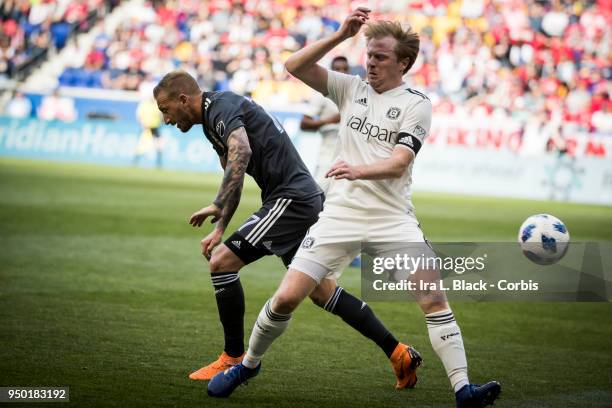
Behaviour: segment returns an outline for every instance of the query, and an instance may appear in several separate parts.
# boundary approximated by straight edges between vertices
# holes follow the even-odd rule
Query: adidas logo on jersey
[[[241,241],[232,241],[232,243],[236,248],[240,249],[241,243]]]
[[[262,242],[262,244],[266,249],[271,250],[272,241],[266,241]]]
[[[398,142],[398,143],[406,145],[410,147],[414,147],[414,145],[411,137],[409,136],[403,136]]]
[[[367,98],[359,98],[361,99],[356,99],[354,102],[363,106],[367,106]]]

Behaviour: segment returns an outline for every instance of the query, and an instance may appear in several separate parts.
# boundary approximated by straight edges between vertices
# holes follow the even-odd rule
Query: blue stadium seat
[[[83,87],[87,87],[88,85],[88,74],[85,70],[81,69],[76,69],[74,73],[74,85],[72,86]]]
[[[70,24],[62,22],[52,24],[51,29],[51,33],[55,47],[58,49],[62,49],[65,46],[70,33]]]
[[[72,86],[74,76],[73,74],[74,68],[66,68],[62,73],[59,78],[59,81],[60,85],[65,86]]]

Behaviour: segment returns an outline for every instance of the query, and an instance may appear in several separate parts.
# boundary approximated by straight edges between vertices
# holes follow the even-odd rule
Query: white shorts
[[[377,217],[365,218],[346,215],[340,216],[329,215],[322,211],[319,219],[309,230],[289,267],[304,273],[311,277],[319,284],[323,278],[338,280],[342,272],[361,250],[363,246],[369,253],[381,255],[390,249],[388,243],[426,243],[425,238],[416,218],[408,215],[401,218],[395,217]]]

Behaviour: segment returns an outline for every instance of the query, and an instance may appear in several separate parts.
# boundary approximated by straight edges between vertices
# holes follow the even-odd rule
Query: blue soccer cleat
[[[481,386],[473,384],[466,385],[455,393],[456,399],[456,404],[457,408],[481,408],[489,405],[493,405],[493,402],[497,399],[501,392],[501,385],[496,381],[491,381]]]
[[[257,367],[253,369],[247,367],[240,363],[214,376],[208,384],[207,391],[209,396],[221,398],[228,398],[238,386],[244,383],[250,378],[254,377],[259,373],[261,366],[260,362]]]

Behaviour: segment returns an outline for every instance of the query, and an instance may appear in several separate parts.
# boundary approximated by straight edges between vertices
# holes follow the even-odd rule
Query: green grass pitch
[[[11,160],[0,158],[0,386],[70,386],[71,406],[139,406],[288,406],[449,407],[455,402],[442,366],[431,349],[422,313],[411,303],[372,303],[372,308],[401,340],[414,344],[425,358],[415,390],[394,391],[394,377],[383,352],[335,317],[306,302],[296,313],[290,328],[265,357],[262,373],[224,402],[206,397],[204,383],[188,381],[186,374],[217,357],[222,347],[222,335],[206,264],[199,252],[199,241],[212,226],[197,230],[186,224],[191,213],[212,201],[220,177],[200,174]],[[457,303],[452,306],[464,333],[471,381],[500,380],[504,388],[498,407],[612,407],[612,305],[607,303],[504,303]],[[529,215],[548,211],[566,222],[574,240],[612,240],[612,208],[544,202],[474,198],[419,193],[414,196],[417,213],[428,238],[434,241],[514,241],[519,224]],[[247,335],[262,304],[273,292],[284,273],[280,261],[270,257],[246,268],[241,274],[247,297],[246,329]],[[231,228],[237,227],[259,204],[259,191],[249,182]],[[354,294],[359,292],[359,271],[349,268],[340,283]]]

